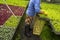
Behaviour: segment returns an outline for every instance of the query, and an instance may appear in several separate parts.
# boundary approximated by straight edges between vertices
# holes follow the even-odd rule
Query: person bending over
[[[31,36],[30,30],[31,32],[32,29],[30,27],[30,25],[34,16],[34,15],[45,14],[46,16],[45,12],[40,9],[40,0],[30,0],[28,7],[26,11],[26,14],[27,16],[25,20],[25,25],[26,23],[25,28],[25,35],[27,36]]]

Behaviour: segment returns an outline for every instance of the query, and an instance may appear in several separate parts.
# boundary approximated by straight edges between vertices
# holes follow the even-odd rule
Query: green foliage
[[[6,0],[6,3],[9,5],[21,6],[27,7],[26,6],[28,2],[29,1],[25,1],[21,0],[23,1],[19,0]],[[3,0],[0,0],[0,4],[5,4]]]
[[[0,37],[1,39],[0,40],[11,40],[15,32],[17,25],[18,25],[21,18],[21,16],[17,16],[15,17],[12,15],[5,23],[1,29],[0,27]]]
[[[12,36],[13,37],[15,29],[10,27],[11,28],[7,27],[2,27],[4,28],[0,28],[0,40],[11,40]]]
[[[41,5],[43,10],[45,10],[47,12],[48,16],[48,18],[52,19],[51,20],[52,25],[53,24],[54,29],[56,32],[60,32],[60,17],[59,19],[60,15],[60,5],[58,4],[52,4],[46,3],[42,3],[42,5]],[[14,27],[16,27],[21,17],[17,17],[17,19],[13,16],[11,16],[6,22],[4,25],[5,28],[0,28],[0,36],[1,40],[11,40],[9,39],[13,36],[10,35],[12,35],[14,31]],[[42,40],[55,40],[55,38],[58,40],[60,39],[57,39],[56,35],[54,39],[51,34],[51,29],[49,27],[45,26],[41,34],[41,36]],[[22,6],[26,7],[26,6],[28,3],[28,1],[16,0],[6,0],[7,4],[11,5]],[[1,0],[0,1],[0,3],[3,4],[5,3]],[[5,27],[6,26],[8,27]],[[10,28],[11,27],[13,28]]]
[[[47,26],[45,25],[40,36],[41,36],[42,40],[52,40],[53,37],[52,36],[51,29]]]
[[[16,17],[12,16],[6,21],[6,23],[3,25],[8,27],[16,27],[18,24],[21,18],[20,16],[16,16]],[[16,18],[17,17],[17,18]]]
[[[58,32],[60,32],[60,17],[59,19],[60,15],[60,5],[58,4],[46,3],[42,3],[42,7],[44,11],[45,10],[47,12],[48,16],[49,19],[50,17],[51,21],[51,22],[55,31]]]
[[[19,22],[21,18],[21,16],[15,16],[18,18],[16,18],[13,16],[11,16],[5,23],[1,29],[0,27],[0,40],[11,40],[12,37],[14,33]],[[27,1],[15,0],[6,0],[7,4],[10,5],[18,6],[22,6],[26,7],[28,2]],[[0,4],[6,4],[2,1],[4,0],[0,0]],[[20,38],[20,37],[19,36],[19,38]]]

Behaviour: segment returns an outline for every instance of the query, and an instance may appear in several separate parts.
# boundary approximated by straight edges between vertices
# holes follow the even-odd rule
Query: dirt
[[[3,25],[8,19],[12,14],[9,10],[5,4],[0,4],[0,25]],[[9,6],[16,16],[22,16],[24,12],[25,8],[20,6],[16,6],[10,5]]]

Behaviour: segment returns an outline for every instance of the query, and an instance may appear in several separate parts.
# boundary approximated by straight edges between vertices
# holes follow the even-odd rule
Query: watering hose
[[[14,13],[8,5],[5,0],[3,0],[3,1],[9,10],[14,16],[16,18],[17,18]]]

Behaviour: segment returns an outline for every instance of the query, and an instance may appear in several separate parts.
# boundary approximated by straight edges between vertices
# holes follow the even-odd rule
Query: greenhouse
[[[28,6],[29,0],[0,0],[0,40],[21,40],[22,39],[22,40],[35,40],[36,37],[34,36],[31,37],[31,38],[25,37],[23,33],[24,33],[24,22],[26,17],[26,11]],[[33,30],[34,32],[33,33],[35,33],[36,31],[40,33],[39,36],[41,38],[41,40],[60,40],[60,3],[59,2],[60,2],[60,0],[54,0],[54,2],[58,2],[58,3],[48,3],[46,1],[50,2],[49,1],[52,1],[52,0],[42,0],[42,2],[41,2],[41,9],[44,10],[47,13],[47,16],[46,15],[43,15],[43,14],[39,15],[41,18],[39,21],[38,18],[36,17],[36,19],[35,19],[35,24],[34,25],[35,28],[33,28],[34,30]],[[35,30],[37,28],[37,30]],[[37,27],[37,26],[39,26]],[[39,25],[38,25],[39,24]]]

